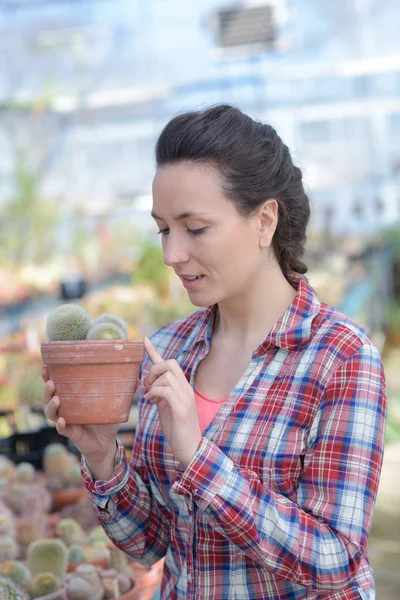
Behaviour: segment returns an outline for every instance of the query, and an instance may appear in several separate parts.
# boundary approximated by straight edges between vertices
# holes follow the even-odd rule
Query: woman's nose
[[[167,240],[165,240],[163,245],[164,263],[169,266],[173,266],[177,264],[182,263],[187,261],[189,256],[187,251],[182,241],[177,238],[179,237],[174,237],[170,234]]]

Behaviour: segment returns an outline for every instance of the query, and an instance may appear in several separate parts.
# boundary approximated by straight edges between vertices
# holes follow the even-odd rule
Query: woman
[[[163,129],[156,146],[157,168],[153,184],[153,215],[162,237],[164,260],[177,273],[198,311],[159,330],[146,345],[147,355],[141,366],[139,424],[130,466],[117,436],[117,426],[70,426],[56,416],[60,401],[50,380],[46,385],[47,416],[57,422],[57,431],[71,438],[83,454],[82,472],[94,509],[111,540],[146,566],[165,556],[161,599],[303,599],[350,600],[374,598],[374,581],[366,549],[382,463],[386,407],[384,376],[378,351],[362,328],[317,298],[305,277],[306,265],[301,261],[310,211],[299,168],[294,167],[288,150],[272,127],[260,124],[227,104],[175,117]]]

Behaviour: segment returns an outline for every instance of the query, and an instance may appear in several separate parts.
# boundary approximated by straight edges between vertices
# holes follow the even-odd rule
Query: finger
[[[58,412],[60,405],[60,401],[58,397],[59,396],[54,396],[46,405],[45,410],[45,414],[47,418],[54,422],[56,422],[58,417]]]
[[[59,434],[72,439],[73,431],[73,426],[69,425],[67,425],[64,418],[61,417],[57,419],[56,423],[56,427],[57,431]]]
[[[153,387],[161,386],[168,387],[177,391],[179,386],[179,382],[175,374],[170,371],[167,371],[154,378],[156,379],[149,385],[147,391],[148,391]]]
[[[173,396],[176,396],[173,392],[170,387],[164,386],[154,386],[143,396],[146,400],[148,399],[152,401],[157,404],[157,402],[164,399],[170,402]]]
[[[168,372],[172,373],[177,377],[179,377],[180,373],[184,376],[180,366],[179,365],[176,360],[172,359],[167,360],[163,360],[161,363],[153,364],[150,369],[147,378],[147,383],[149,386],[153,385],[157,378],[163,374]]]
[[[55,392],[55,385],[53,381],[52,380],[48,380],[45,384],[44,389],[44,400],[45,404],[48,404],[53,396]]]
[[[156,364],[164,362],[163,358],[156,349],[152,343],[147,337],[144,341],[145,350],[153,363],[154,364]]]
[[[49,376],[47,367],[44,364],[41,369],[41,374],[43,382],[45,383],[49,380]]]

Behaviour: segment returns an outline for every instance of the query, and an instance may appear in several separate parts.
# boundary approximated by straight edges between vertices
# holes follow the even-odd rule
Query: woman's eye
[[[201,227],[203,228],[195,229],[190,229],[186,230],[191,234],[196,235],[198,235],[204,232],[207,228],[208,227]]]
[[[165,235],[169,233],[169,229],[167,228],[165,229],[161,229],[156,233],[158,234]]]

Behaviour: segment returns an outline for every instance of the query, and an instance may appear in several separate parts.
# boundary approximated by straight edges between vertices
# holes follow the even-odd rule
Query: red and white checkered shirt
[[[319,301],[303,275],[293,278],[297,293],[293,303],[255,351],[247,369],[205,431],[193,459],[186,469],[175,459],[160,429],[156,406],[143,399],[143,381],[151,365],[147,356],[142,364],[139,392],[139,422],[130,466],[123,448],[119,443],[115,471],[110,481],[94,481],[83,459],[82,472],[94,509],[113,543],[147,566],[165,557],[161,600],[278,600],[371,600],[375,597],[374,580],[366,549],[382,464],[386,414],[386,396],[383,369],[378,350],[362,328],[336,310]],[[176,358],[192,386],[197,365],[209,352],[216,306],[199,311],[161,329],[151,339],[163,358]]]

